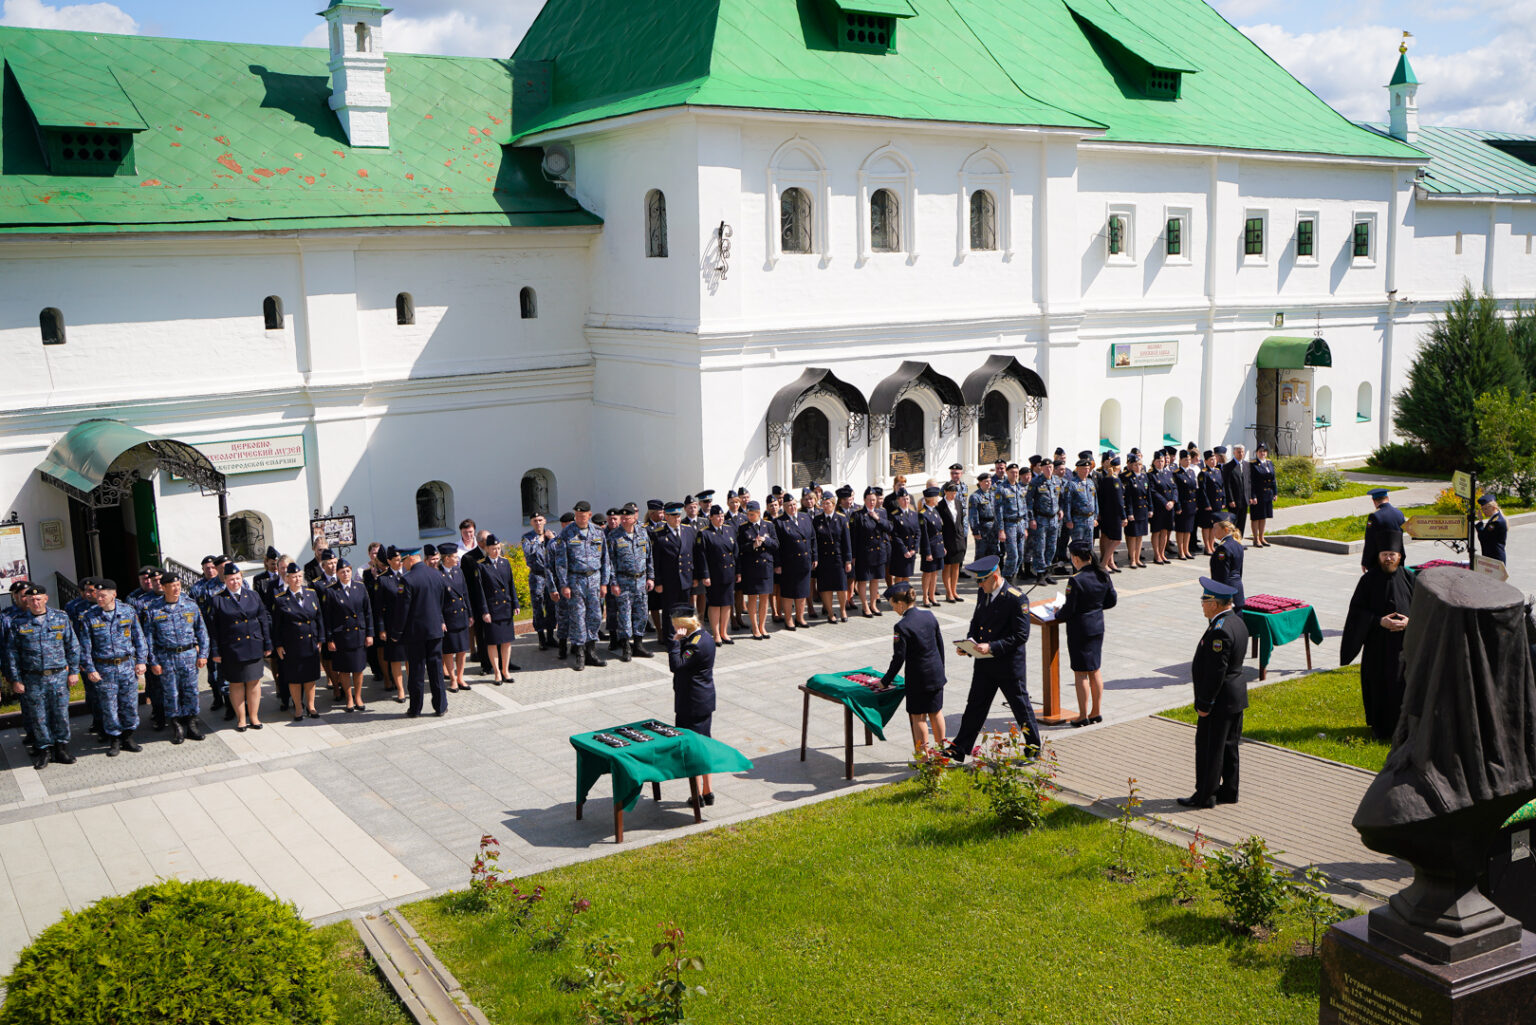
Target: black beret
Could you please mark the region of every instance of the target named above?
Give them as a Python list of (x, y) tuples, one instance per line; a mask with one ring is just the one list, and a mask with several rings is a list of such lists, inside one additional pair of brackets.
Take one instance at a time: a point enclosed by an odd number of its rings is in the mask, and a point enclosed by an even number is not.
[(437, 547), (432, 544), (426, 544), (422, 546), (422, 552), (423, 558), (428, 558), (438, 553)]
[(268, 546), (265, 553), (265, 559), (278, 559), (281, 557), (281, 553), (274, 547)]
[[(201, 566), (206, 566), (210, 564), (215, 564), (220, 562), (220, 556), (216, 555), (206, 555), (201, 561)], [(269, 554), (267, 558), (276, 558), (277, 554)], [(275, 553), (274, 549), (268, 548), (269, 553)]]
[(493, 533), (489, 533), (486, 538), (485, 543), (487, 547), (502, 543), (501, 542), (498, 536)]
[(622, 509), (615, 507), (611, 507), (606, 510), (606, 517), (610, 519), (622, 515)]
[(49, 593), (47, 588), (43, 584), (30, 582), (27, 582), (23, 595), (29, 597), (39, 595), (45, 595)]
[(226, 577), (238, 574), (240, 571), (238, 566), (233, 562), (226, 562), (222, 570), (222, 575)]
[(284, 571), (287, 574), (297, 574), (302, 572), (301, 567), (296, 563), (289, 562)]
[(771, 490), (771, 494), (775, 495), (779, 495), (783, 494), (783, 490), (782, 486), (775, 484)]
[(964, 468), (962, 464), (957, 463), (949, 465), (949, 469), (952, 471), (963, 471)]
[[(1043, 457), (1037, 454), (1030, 456), (1028, 461), (1031, 467), (1038, 465), (1044, 461)], [(1011, 465), (1010, 468), (1014, 468)]]
[(456, 555), (458, 551), (458, 547), (456, 543), (452, 542), (445, 542), (436, 546), (437, 553), (442, 556), (447, 556)]
[(574, 513), (568, 511), (561, 514), (559, 522), (563, 524), (568, 524), (574, 522)]
[(978, 483), (990, 480), (992, 476), (989, 472), (983, 472), (978, 474), (977, 479)]
[(1093, 467), (1093, 461), (1091, 457), (1079, 458), (1075, 465), (1078, 467)]
[(601, 512), (593, 514), (592, 523), (601, 527), (607, 525), (607, 516)]
[(592, 508), (590, 502), (586, 500), (580, 500), (573, 507), (573, 512), (590, 512)]
[(647, 509), (651, 511), (660, 511), (664, 509), (665, 505), (664, 501), (657, 499), (647, 500)]
[(631, 502), (625, 504), (620, 511), (622, 515), (638, 515), (638, 508), (635, 503)]
[(1066, 454), (1065, 450), (1061, 447), (1057, 447), (1054, 451), (1054, 456), (1065, 456)]
[(153, 565), (147, 565), (140, 568), (138, 572), (138, 576), (150, 576), (157, 575), (159, 571)]

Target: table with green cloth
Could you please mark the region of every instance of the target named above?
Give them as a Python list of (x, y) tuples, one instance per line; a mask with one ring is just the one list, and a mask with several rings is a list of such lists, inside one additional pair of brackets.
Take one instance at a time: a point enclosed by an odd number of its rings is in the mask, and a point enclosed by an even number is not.
[(872, 745), (874, 735), (886, 740), (883, 729), (904, 702), (905, 690), (903, 677), (895, 676), (892, 687), (882, 690), (873, 690), (852, 678), (858, 676), (869, 677), (878, 680), (883, 677), (883, 670), (866, 667), (839, 672), (813, 675), (800, 689), (805, 694), (802, 721), (801, 761), (806, 760), (810, 701), (813, 696), (841, 705), (844, 711), (845, 759), (845, 774), (847, 779), (854, 779), (853, 741), (855, 717), (864, 724), (866, 746)]
[[(576, 817), (581, 820), (583, 806), (592, 787), (603, 774), (612, 774), (617, 842), (623, 842), (623, 813), (635, 807), (646, 782), (652, 783), (654, 799), (660, 800), (660, 782), (688, 778), (693, 798), (699, 797), (694, 776), (750, 770), (753, 763), (739, 751), (723, 743), (681, 727), (671, 727), (679, 731), (678, 737), (667, 737), (646, 727), (643, 723), (661, 720), (647, 720), (575, 735), (569, 738), (577, 759), (577, 794)], [(629, 740), (628, 747), (612, 747), (594, 738), (600, 732)], [(636, 742), (617, 733), (619, 728), (632, 728), (655, 739), (647, 742)], [(694, 800), (694, 821), (702, 821), (700, 802)]]
[(1287, 644), (1299, 638), (1304, 639), (1308, 670), (1312, 668), (1310, 644), (1323, 642), (1323, 634), (1314, 607), (1307, 606), (1274, 613), (1261, 612), (1246, 607), (1241, 610), (1243, 621), (1253, 641), (1255, 652), (1259, 656), (1260, 680), (1266, 679), (1268, 665), (1274, 647)]

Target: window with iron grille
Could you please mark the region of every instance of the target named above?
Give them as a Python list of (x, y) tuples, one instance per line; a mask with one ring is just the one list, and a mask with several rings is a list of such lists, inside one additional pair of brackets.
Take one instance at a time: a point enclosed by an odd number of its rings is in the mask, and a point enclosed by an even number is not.
[(61, 311), (56, 308), (50, 307), (42, 310), (39, 317), (42, 341), (43, 345), (62, 345), (66, 342), (64, 319)]
[(232, 515), (229, 520), (229, 532), (231, 547), (230, 555), (235, 562), (260, 562), (264, 556), (268, 544), (263, 517), (258, 513), (250, 511), (241, 511)]
[(1182, 255), (1182, 238), (1183, 222), (1182, 218), (1170, 218), (1166, 224), (1165, 249), (1166, 255), (1173, 256)]
[(1297, 235), (1297, 249), (1296, 256), (1301, 257), (1315, 257), (1315, 221), (1308, 219), (1304, 219), (1298, 222)]
[(646, 196), (646, 232), (647, 258), (664, 258), (668, 256), (668, 251), (666, 201), (663, 192), (653, 189)]
[(870, 202), (871, 234), (871, 249), (875, 252), (899, 252), (901, 248), (899, 225), (900, 212), (899, 203), (894, 193), (888, 189), (879, 189), (872, 196)]
[(997, 201), (991, 192), (983, 189), (973, 192), (970, 199), (970, 248), (974, 251), (993, 251), (997, 249)]
[(267, 330), (282, 330), (284, 326), (284, 318), (281, 298), (274, 295), (266, 297), (263, 301), (263, 309), (264, 325)]
[(1353, 257), (1358, 258), (1369, 258), (1371, 254), (1371, 224), (1367, 221), (1356, 221), (1353, 230)]
[(397, 326), (403, 326), (414, 325), (415, 319), (414, 300), (410, 293), (402, 292), (397, 295), (396, 302)]
[(1108, 224), (1108, 251), (1111, 256), (1125, 255), (1126, 220), (1123, 216), (1116, 215), (1110, 217)]
[(536, 319), (538, 315), (536, 291), (529, 287), (525, 287), (520, 290), (519, 302), (521, 319)]
[(1251, 217), (1246, 220), (1245, 226), (1244, 245), (1245, 255), (1256, 256), (1264, 256), (1264, 221), (1262, 217)]
[(924, 416), (921, 407), (913, 400), (901, 400), (894, 411), (890, 435), (890, 475), (921, 473), (925, 468)]
[(810, 195), (803, 189), (795, 187), (784, 190), (781, 196), (781, 251), (785, 253), (812, 253), (812, 205)]
[(979, 459), (982, 464), (1011, 460), (1011, 409), (1007, 398), (1000, 392), (994, 390), (986, 394), (983, 400), (979, 422)]
[(449, 518), (447, 505), (448, 491), (446, 484), (439, 481), (431, 481), (421, 486), (416, 493), (416, 501), (418, 525), (419, 532), (423, 533), (446, 530)]
[(796, 488), (806, 487), (813, 481), (825, 482), (831, 479), (830, 436), (830, 422), (822, 410), (813, 406), (803, 410), (794, 418), (791, 441), (792, 486)]
[(535, 514), (549, 518), (553, 503), (553, 477), (546, 470), (535, 470), (527, 473), (521, 478), (520, 491), (523, 522), (528, 523)]

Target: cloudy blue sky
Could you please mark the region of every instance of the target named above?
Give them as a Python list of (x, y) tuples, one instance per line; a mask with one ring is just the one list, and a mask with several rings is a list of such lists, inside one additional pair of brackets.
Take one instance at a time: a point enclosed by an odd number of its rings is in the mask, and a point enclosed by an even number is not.
[[(1423, 85), (1418, 96), (1424, 123), (1536, 132), (1536, 0), (1210, 0), (1215, 7), (1315, 92), (1352, 119), (1385, 119), (1385, 85), (1403, 29), (1414, 32), (1411, 54)], [(291, 44), (324, 45), (317, 12), (325, 0), (270, 0), (260, 5), (180, 0), (138, 0), (77, 4), (56, 0), (0, 0), (0, 24)], [(432, 53), (508, 56), (540, 6), (541, 0), (395, 0), (387, 37), (390, 49)]]

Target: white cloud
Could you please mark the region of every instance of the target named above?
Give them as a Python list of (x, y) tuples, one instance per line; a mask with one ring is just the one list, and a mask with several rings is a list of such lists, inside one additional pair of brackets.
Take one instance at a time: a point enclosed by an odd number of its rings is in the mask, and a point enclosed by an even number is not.
[(0, 11), (0, 25), (16, 27), (71, 30), (123, 34), (133, 34), (139, 31), (138, 21), (112, 3), (95, 3), (52, 7), (37, 0), (4, 0), (3, 11)]
[[(470, 8), (477, 6), (473, 1), (452, 5), (420, 1), (414, 4), (400, 3), (383, 24), (385, 48), (391, 51), (462, 56), (510, 57), (542, 4), (542, 0), (517, 0), (500, 4), (483, 14)], [(321, 24), (306, 34), (301, 45), (323, 47), (327, 45), (326, 26)], [(408, 12), (413, 9), (427, 9), (418, 17)]]
[[(1494, 42), (1447, 55), (1409, 54), (1421, 86), (1417, 96), (1422, 124), (1536, 133), (1536, 102), (1526, 84), (1536, 78), (1536, 58), (1532, 54), (1536, 34), (1528, 24), (1506, 23)], [(1240, 29), (1304, 84), (1348, 118), (1384, 122), (1387, 117), (1387, 85), (1396, 62), (1401, 29), (1377, 25), (1331, 28), (1319, 32), (1295, 33), (1268, 23), (1244, 26)]]

